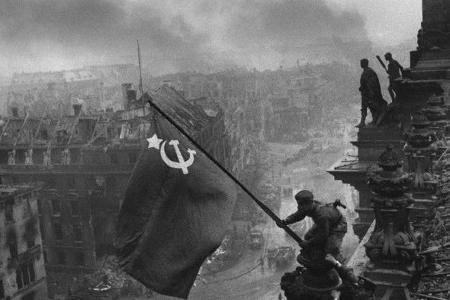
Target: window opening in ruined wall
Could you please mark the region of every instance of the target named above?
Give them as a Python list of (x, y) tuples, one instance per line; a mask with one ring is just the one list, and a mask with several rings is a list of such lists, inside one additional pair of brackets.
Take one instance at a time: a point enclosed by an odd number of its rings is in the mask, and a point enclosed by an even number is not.
[(67, 185), (69, 189), (75, 189), (76, 187), (76, 181), (75, 176), (69, 176), (67, 180)]
[(30, 285), (30, 283), (34, 282), (36, 278), (35, 277), (34, 263), (31, 261), (32, 262), (27, 262), (20, 265), (19, 266), (16, 270), (16, 280), (17, 286), (19, 290), (26, 286)]
[(60, 221), (61, 220), (55, 220), (53, 225), (55, 238), (57, 240), (62, 240), (63, 238), (63, 234), (62, 225)]
[(80, 206), (79, 201), (75, 200), (71, 200), (73, 201), (70, 201), (71, 208), (71, 212), (72, 216), (79, 216), (80, 214)]
[(58, 199), (51, 199), (52, 209), (53, 215), (60, 215), (61, 213), (61, 201)]
[(38, 215), (41, 216), (43, 211), (44, 211), (43, 206), (43, 200), (40, 198), (37, 199), (38, 211)]
[(73, 237), (75, 242), (79, 242), (83, 241), (82, 235), (82, 226), (79, 224), (74, 224), (73, 227)]
[(28, 249), (29, 248), (31, 248), (35, 246), (35, 240), (38, 233), (37, 223), (38, 223), (36, 216), (32, 216), (26, 221), (25, 225), (25, 229), (24, 238), (26, 241)]
[(14, 222), (13, 207), (13, 201), (9, 200), (6, 202), (5, 213), (5, 217), (7, 222)]
[(16, 232), (14, 228), (10, 228), (8, 231), (7, 236), (7, 242), (10, 253), (10, 257), (12, 258), (16, 258), (18, 255), (17, 236)]
[(83, 252), (79, 251), (78, 251), (76, 252), (75, 253), (75, 261), (76, 265), (83, 266), (85, 263), (85, 257)]
[(51, 176), (47, 176), (46, 187), (49, 188), (56, 188), (56, 182), (54, 176), (50, 175)]
[(57, 254), (57, 264), (64, 265), (66, 264), (66, 257), (65, 252), (61, 251), (58, 251)]
[(117, 153), (110, 153), (110, 160), (111, 164), (119, 164), (119, 161)]
[(134, 164), (137, 160), (137, 153), (135, 152), (130, 152), (129, 154), (128, 152), (129, 162), (130, 163)]

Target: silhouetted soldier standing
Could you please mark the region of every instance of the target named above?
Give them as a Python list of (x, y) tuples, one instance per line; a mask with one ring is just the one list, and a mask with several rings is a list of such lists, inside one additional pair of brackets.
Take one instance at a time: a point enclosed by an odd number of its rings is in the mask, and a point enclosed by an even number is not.
[(359, 90), (361, 93), (361, 98), (362, 102), (361, 109), (361, 120), (357, 127), (364, 127), (367, 114), (367, 109), (369, 108), (371, 112), (372, 118), (372, 125), (377, 125), (381, 120), (383, 114), (387, 106), (386, 102), (382, 96), (380, 84), (377, 74), (369, 67), (369, 63), (367, 59), (361, 59), (360, 65), (363, 70), (360, 81), (360, 86)]
[(402, 77), (403, 73), (403, 68), (397, 61), (393, 59), (392, 54), (388, 52), (384, 55), (387, 62), (388, 60), (387, 72), (389, 76), (389, 85), (388, 90), (393, 103), (397, 99), (398, 93), (398, 83), (396, 80)]

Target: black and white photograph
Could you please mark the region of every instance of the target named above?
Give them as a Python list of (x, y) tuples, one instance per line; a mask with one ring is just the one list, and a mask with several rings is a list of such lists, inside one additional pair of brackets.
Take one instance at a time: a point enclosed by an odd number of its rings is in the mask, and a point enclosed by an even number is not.
[(0, 0), (0, 300), (450, 300), (450, 0)]

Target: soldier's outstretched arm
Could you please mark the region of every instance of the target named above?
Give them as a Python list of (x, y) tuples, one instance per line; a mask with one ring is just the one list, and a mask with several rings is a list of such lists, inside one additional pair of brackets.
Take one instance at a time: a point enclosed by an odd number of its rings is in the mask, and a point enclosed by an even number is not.
[(306, 216), (302, 211), (298, 211), (288, 216), (284, 221), (285, 224), (287, 225), (295, 223), (300, 221), (304, 219)]

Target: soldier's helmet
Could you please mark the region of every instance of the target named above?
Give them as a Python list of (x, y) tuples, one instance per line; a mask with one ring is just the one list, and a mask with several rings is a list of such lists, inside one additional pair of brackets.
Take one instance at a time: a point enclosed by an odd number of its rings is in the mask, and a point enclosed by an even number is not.
[(368, 59), (364, 58), (360, 60), (360, 65), (362, 68), (367, 67), (368, 67), (369, 63)]
[(314, 203), (313, 202), (313, 193), (308, 190), (302, 190), (296, 194), (295, 197), (296, 200), (298, 204), (306, 205)]

